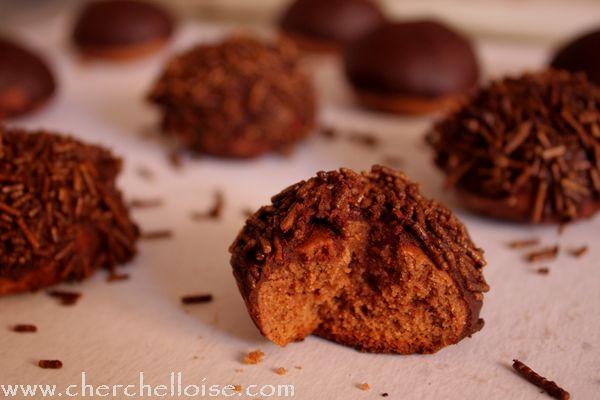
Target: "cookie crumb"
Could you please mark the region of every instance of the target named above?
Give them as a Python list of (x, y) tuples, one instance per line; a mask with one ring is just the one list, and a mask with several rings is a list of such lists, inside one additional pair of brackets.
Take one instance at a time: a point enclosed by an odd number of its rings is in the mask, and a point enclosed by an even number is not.
[(238, 393), (241, 393), (242, 389), (242, 386), (238, 384), (234, 385), (233, 386), (233, 390)]
[(14, 326), (13, 326), (12, 330), (15, 332), (22, 333), (33, 333), (37, 332), (37, 328), (35, 325), (31, 324), (18, 324)]
[(61, 305), (70, 306), (76, 304), (82, 295), (81, 293), (77, 292), (57, 290), (52, 290), (47, 292), (48, 295), (55, 298), (59, 300)]
[(173, 232), (169, 229), (163, 229), (161, 230), (147, 231), (142, 233), (141, 238), (141, 239), (150, 240), (165, 239), (170, 238), (173, 236)]
[(361, 390), (365, 391), (370, 390), (370, 385), (367, 383), (361, 383), (356, 386)]
[(37, 363), (39, 367), (45, 369), (58, 369), (62, 368), (63, 365), (62, 361), (58, 360), (41, 360)]
[(237, 373), (242, 373), (245, 371), (241, 368), (237, 368), (233, 370)]
[(256, 350), (252, 351), (245, 356), (243, 360), (245, 364), (256, 364), (261, 363), (265, 355), (265, 353), (258, 349)]
[(514, 359), (512, 366), (515, 371), (526, 380), (538, 387), (554, 398), (561, 400), (568, 400), (570, 397), (570, 393), (560, 387), (553, 381), (551, 381), (541, 376), (519, 360)]
[(570, 249), (568, 253), (574, 257), (578, 258), (583, 256), (588, 252), (589, 248), (587, 245), (586, 245), (579, 247)]
[(196, 295), (190, 295), (182, 296), (181, 298), (181, 302), (186, 305), (195, 304), (200, 304), (205, 303), (212, 302), (213, 298), (212, 294), (200, 294)]
[(288, 371), (287, 370), (286, 368), (280, 367), (275, 370), (276, 374), (281, 375), (281, 376), (286, 375)]

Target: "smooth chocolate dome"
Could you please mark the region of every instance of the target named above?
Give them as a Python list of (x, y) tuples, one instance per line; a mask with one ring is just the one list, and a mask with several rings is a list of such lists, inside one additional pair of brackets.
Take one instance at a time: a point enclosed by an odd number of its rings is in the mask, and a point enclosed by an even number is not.
[(600, 84), (600, 30), (595, 30), (579, 37), (559, 49), (551, 63), (552, 68), (563, 69), (572, 72), (583, 72), (587, 74), (588, 78), (596, 84)]
[(369, 0), (296, 0), (286, 9), (280, 21), (281, 28), (288, 33), (331, 43), (343, 45), (373, 29), (385, 21), (384, 16), (376, 4)]
[(379, 27), (350, 44), (346, 49), (344, 55), (345, 70), (349, 80), (358, 89), (383, 94), (434, 98), (449, 95), (459, 94), (475, 87), (479, 78), (479, 67), (472, 45), (468, 39), (446, 26), (435, 21), (419, 21), (403, 23), (389, 23)]

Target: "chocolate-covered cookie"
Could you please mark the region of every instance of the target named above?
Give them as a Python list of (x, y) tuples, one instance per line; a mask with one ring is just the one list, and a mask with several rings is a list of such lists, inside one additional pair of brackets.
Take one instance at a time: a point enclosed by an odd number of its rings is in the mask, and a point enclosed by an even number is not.
[(596, 84), (600, 86), (600, 30), (594, 30), (576, 38), (558, 49), (551, 62), (552, 67), (558, 69), (563, 69), (572, 72), (583, 72), (587, 74), (588, 78)]
[(383, 25), (351, 43), (344, 52), (344, 63), (346, 75), (356, 92), (359, 100), (367, 107), (381, 110), (401, 113), (418, 114), (447, 109), (456, 105), (468, 92), (476, 87), (479, 77), (479, 69), (478, 62), (471, 44), (468, 39), (446, 26), (434, 21), (420, 21), (416, 22), (392, 23)]
[(0, 127), (0, 175), (2, 179), (0, 198), (0, 295), (31, 291), (62, 282), (87, 278), (100, 268), (112, 270), (119, 264), (130, 260), (134, 255), (138, 229), (131, 220), (115, 182), (121, 168), (121, 161), (104, 148), (83, 143), (71, 138), (44, 131), (28, 131)]
[(172, 34), (174, 29), (174, 20), (167, 10), (156, 4), (138, 0), (101, 0), (88, 3), (82, 9), (76, 21), (73, 33), (73, 41), (80, 53), (87, 58), (95, 58), (125, 60), (139, 58), (155, 52), (165, 44)]
[(32, 51), (9, 39), (0, 37), (0, 120), (21, 115), (31, 111), (46, 103), (54, 94), (56, 87), (55, 79), (49, 67), (43, 59)]
[(293, 43), (283, 40), (276, 43), (265, 42), (251, 37), (235, 36), (215, 44), (201, 44), (174, 58), (170, 61), (150, 92), (149, 100), (158, 106), (163, 114), (162, 125), (164, 132), (178, 139), (182, 146), (197, 153), (206, 153), (224, 157), (248, 158), (275, 151), (287, 151), (312, 132), (315, 122), (316, 107), (314, 89), (308, 76), (300, 69), (297, 51)]
[(279, 23), (282, 33), (296, 42), (300, 48), (310, 51), (338, 51), (346, 44), (383, 23), (385, 19), (377, 4), (370, 0), (295, 0), (286, 9), (282, 15)]
[(263, 335), (280, 346), (300, 340), (312, 333), (363, 351), (407, 354), (435, 352), (476, 332), (484, 325), (479, 314), (488, 287), (481, 272), (485, 262), (481, 250), (474, 245), (462, 223), (445, 206), (421, 196), (418, 186), (407, 179), (404, 174), (376, 165), (369, 172), (357, 173), (347, 169), (318, 173), (316, 177), (295, 184), (272, 198), (272, 204), (263, 207), (250, 217), (231, 247), (233, 272), (251, 317)]
[(590, 83), (583, 73), (574, 74), (564, 71), (549, 70), (544, 72), (499, 80), (482, 89), (461, 109), (437, 123), (428, 138), (436, 153), (435, 163), (447, 174), (447, 185), (456, 189), (465, 206), (479, 213), (502, 219), (521, 222), (564, 222), (589, 217), (600, 209), (600, 88)]

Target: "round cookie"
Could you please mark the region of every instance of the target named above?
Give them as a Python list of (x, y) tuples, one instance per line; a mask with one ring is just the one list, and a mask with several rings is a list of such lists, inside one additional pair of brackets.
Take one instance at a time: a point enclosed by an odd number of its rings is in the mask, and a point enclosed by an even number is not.
[(121, 161), (113, 157), (109, 151), (96, 146), (84, 144), (74, 139), (42, 131), (33, 132), (0, 127), (0, 176), (2, 180), (0, 198), (0, 295), (32, 291), (65, 281), (80, 280), (88, 277), (101, 268), (112, 270), (119, 264), (129, 260), (134, 256), (138, 229), (130, 219), (119, 192), (115, 185), (115, 180), (121, 168)]
[(576, 38), (559, 49), (551, 62), (551, 67), (557, 69), (563, 69), (572, 72), (585, 72), (590, 80), (600, 86), (600, 30), (595, 30)]
[(564, 222), (589, 217), (600, 208), (600, 88), (591, 84), (583, 74), (572, 74), (565, 71), (548, 70), (543, 72), (499, 80), (482, 89), (461, 109), (438, 122), (427, 138), (436, 153), (435, 162), (447, 175), (447, 185), (456, 189), (465, 206), (479, 213), (501, 219), (520, 222)]
[(290, 38), (303, 50), (318, 52), (327, 52), (338, 51), (350, 42), (368, 32), (384, 22), (385, 18), (377, 4), (370, 0), (294, 0), (285, 10), (280, 18), (279, 25), (283, 35)]
[(409, 22), (384, 24), (348, 45), (344, 53), (344, 65), (346, 76), (355, 90), (359, 101), (368, 108), (390, 112), (405, 114), (423, 114), (454, 108), (467, 93), (476, 87), (479, 79), (479, 69), (478, 62), (471, 44), (468, 39), (446, 26), (434, 21)]
[(34, 53), (9, 39), (0, 37), (0, 121), (4, 119), (19, 116), (34, 110), (46, 103), (53, 95), (56, 89), (55, 79), (50, 69), (44, 60)]
[(299, 68), (297, 50), (288, 40), (270, 44), (249, 37), (235, 36), (216, 44), (201, 44), (172, 59), (154, 85), (148, 100), (160, 107), (163, 115), (162, 126), (165, 133), (176, 137), (183, 146), (197, 153), (205, 153), (223, 157), (248, 158), (274, 151), (286, 151), (312, 132), (315, 122), (315, 95), (311, 81)]
[(81, 11), (76, 21), (72, 36), (73, 41), (78, 50), (84, 57), (114, 60), (127, 60), (140, 58), (155, 52), (164, 46), (173, 33), (174, 27), (174, 21), (171, 15), (159, 5), (149, 2), (134, 0), (100, 0), (87, 3)]
[(253, 321), (266, 338), (281, 346), (314, 334), (363, 351), (407, 354), (416, 353), (432, 353), (471, 335), (484, 325), (479, 315), (484, 293), (489, 289), (482, 275), (482, 268), (485, 264), (481, 251), (472, 242), (465, 228), (447, 208), (422, 196), (417, 185), (409, 181), (403, 174), (384, 167), (374, 166), (371, 171), (359, 174), (347, 169), (318, 173), (316, 177), (293, 185), (272, 198), (272, 204), (262, 208), (247, 220), (246, 224), (230, 248), (234, 276)]

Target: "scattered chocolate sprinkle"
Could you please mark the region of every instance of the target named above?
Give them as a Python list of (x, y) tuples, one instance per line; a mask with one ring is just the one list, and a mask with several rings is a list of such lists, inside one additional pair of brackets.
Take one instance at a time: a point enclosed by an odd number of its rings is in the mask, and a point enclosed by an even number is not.
[(386, 392), (382, 393), (381, 392), (381, 397), (387, 397), (390, 395)]
[(136, 198), (137, 199), (132, 199), (129, 204), (131, 208), (154, 208), (159, 207), (163, 205), (163, 200), (159, 198), (150, 198), (146, 199)]
[(322, 127), (320, 130), (321, 135), (326, 138), (330, 140), (338, 139), (339, 135), (336, 129), (332, 127)]
[(37, 332), (37, 328), (35, 325), (29, 324), (17, 324), (11, 329), (15, 332), (24, 333), (32, 333)]
[(588, 253), (589, 247), (586, 245), (580, 247), (571, 249), (569, 250), (569, 254), (570, 254), (574, 257), (578, 258), (583, 256)]
[(136, 170), (137, 175), (141, 178), (149, 181), (154, 180), (155, 176), (154, 172), (152, 170), (145, 166), (139, 166)]
[(63, 364), (62, 361), (58, 360), (40, 360), (38, 363), (39, 367), (45, 369), (58, 369), (62, 368)]
[(243, 360), (245, 364), (256, 364), (261, 363), (265, 355), (265, 353), (258, 349), (249, 353), (245, 356)]
[(286, 375), (288, 371), (287, 370), (286, 368), (280, 367), (275, 370), (276, 374), (281, 375), (281, 376)]
[(545, 260), (551, 260), (555, 259), (558, 255), (559, 251), (559, 247), (560, 246), (556, 245), (532, 252), (526, 255), (525, 258), (528, 262), (535, 262)]
[(141, 235), (141, 239), (150, 240), (163, 239), (170, 238), (173, 236), (173, 232), (171, 230), (167, 229), (161, 229), (163, 230), (158, 230), (143, 232)]
[(519, 249), (538, 245), (540, 242), (540, 240), (536, 238), (531, 239), (517, 240), (509, 242), (508, 246), (513, 249)]
[(122, 281), (130, 279), (130, 275), (125, 273), (121, 274), (114, 271), (111, 271), (107, 277), (107, 282), (115, 282)]
[(78, 292), (68, 291), (56, 290), (52, 290), (46, 293), (50, 296), (58, 299), (62, 305), (68, 306), (73, 305), (79, 300), (82, 294)]
[(356, 386), (361, 390), (365, 391), (370, 390), (370, 385), (367, 383), (361, 383)]
[(178, 170), (182, 168), (183, 164), (182, 159), (182, 153), (181, 149), (178, 148), (173, 150), (168, 153), (168, 160), (170, 164), (173, 168)]
[(543, 275), (547, 275), (551, 272), (550, 271), (548, 267), (541, 267), (536, 270), (536, 272), (539, 274)]
[(190, 295), (182, 296), (181, 301), (182, 303), (187, 305), (194, 304), (199, 304), (211, 302), (213, 300), (213, 296), (210, 294), (201, 294), (197, 295)]
[(191, 218), (196, 221), (208, 219), (219, 219), (222, 214), (224, 206), (224, 195), (222, 191), (215, 191), (214, 196), (213, 205), (205, 212), (192, 212)]
[(377, 147), (379, 144), (379, 140), (377, 137), (370, 133), (357, 132), (353, 132), (347, 137), (350, 141), (363, 146), (373, 148)]
[(543, 390), (551, 396), (560, 400), (568, 400), (570, 397), (570, 393), (560, 387), (553, 381), (551, 381), (537, 374), (537, 373), (520, 361), (515, 359), (512, 365), (513, 369), (521, 376), (531, 383)]
[(448, 183), (485, 198), (498, 199), (524, 198), (535, 201), (530, 208), (530, 217), (533, 222), (552, 221), (569, 221), (590, 213), (585, 208), (594, 207), (600, 199), (600, 90), (589, 82), (584, 74), (573, 74), (563, 71), (548, 71), (495, 81), (474, 95), (470, 102), (449, 117), (439, 122), (428, 136), (428, 141), (436, 151), (436, 162), (448, 175)]
[(299, 370), (302, 370), (303, 368), (304, 367), (298, 365), (293, 368), (295, 368)]

